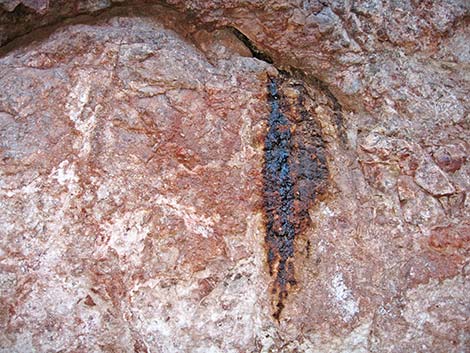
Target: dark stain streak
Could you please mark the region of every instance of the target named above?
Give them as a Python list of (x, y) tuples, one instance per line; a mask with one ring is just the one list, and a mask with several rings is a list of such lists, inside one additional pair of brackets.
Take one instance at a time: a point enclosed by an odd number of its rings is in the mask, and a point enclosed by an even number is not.
[[(268, 84), (269, 95), (268, 99), (271, 109), (269, 120), (269, 129), (265, 139), (264, 191), (264, 205), (266, 213), (266, 242), (268, 246), (268, 259), (270, 275), (273, 276), (276, 270), (276, 284), (273, 288), (273, 294), (278, 294), (277, 309), (274, 316), (277, 320), (283, 308), (283, 301), (287, 294), (287, 284), (295, 284), (292, 263), (287, 263), (294, 255), (295, 222), (294, 217), (294, 187), (291, 177), (289, 159), (292, 148), (292, 138), (291, 129), (292, 125), (286, 117), (280, 112), (279, 99), (276, 82), (271, 78)], [(277, 269), (273, 268), (277, 264)]]
[[(323, 140), (318, 126), (305, 107), (306, 89), (300, 84), (288, 79), (284, 73), (278, 79), (270, 78), (268, 84), (268, 100), (271, 110), (268, 122), (268, 131), (265, 138), (264, 165), (263, 171), (264, 181), (264, 207), (266, 227), (265, 239), (267, 246), (267, 257), (270, 273), (275, 279), (272, 289), (275, 309), (273, 316), (278, 320), (284, 307), (284, 301), (287, 297), (289, 289), (296, 284), (294, 272), (295, 239), (310, 223), (308, 211), (319, 194), (324, 191), (328, 174)], [(284, 89), (289, 89), (289, 96), (284, 94)]]
[[(267, 88), (269, 105), (271, 110), (268, 122), (268, 129), (265, 139), (263, 175), (263, 205), (265, 221), (265, 240), (267, 248), (267, 259), (270, 275), (275, 278), (272, 288), (274, 310), (273, 317), (279, 321), (290, 288), (297, 284), (294, 271), (295, 240), (311, 223), (308, 211), (318, 197), (325, 193), (329, 174), (326, 157), (325, 143), (318, 123), (307, 108), (306, 98), (312, 100), (303, 84), (305, 82), (322, 94), (327, 97), (330, 106), (334, 113), (336, 126), (341, 140), (345, 142), (343, 123), (342, 106), (324, 83), (314, 77), (307, 76), (300, 70), (291, 68), (288, 72), (277, 67), (279, 74), (277, 78), (268, 78)], [(273, 65), (273, 58), (268, 54), (260, 50), (244, 33), (233, 27), (229, 27), (237, 37), (250, 51), (254, 57)], [(311, 242), (307, 239), (306, 256), (311, 257)], [(289, 90), (289, 94), (285, 94), (285, 89)]]

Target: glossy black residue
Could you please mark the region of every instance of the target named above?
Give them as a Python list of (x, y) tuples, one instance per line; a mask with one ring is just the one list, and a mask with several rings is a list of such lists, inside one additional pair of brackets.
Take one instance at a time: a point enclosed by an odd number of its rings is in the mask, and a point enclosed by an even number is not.
[(283, 306), (283, 300), (287, 295), (287, 284), (295, 284), (293, 273), (293, 265), (287, 261), (294, 256), (294, 240), (296, 231), (293, 221), (293, 213), (294, 191), (289, 162), (292, 143), (291, 122), (280, 112), (279, 98), (275, 81), (270, 79), (269, 86), (269, 102), (271, 106), (271, 111), (269, 119), (269, 129), (265, 139), (264, 194), (264, 204), (266, 215), (266, 242), (268, 246), (268, 260), (271, 277), (274, 273), (274, 266), (277, 266), (276, 284), (273, 289), (278, 296), (277, 310), (274, 315), (278, 319)]
[(274, 277), (273, 291), (275, 308), (273, 316), (278, 320), (284, 307), (284, 301), (287, 297), (289, 288), (296, 284), (294, 272), (295, 239), (309, 222), (308, 209), (325, 186), (325, 182), (328, 177), (328, 171), (325, 157), (324, 144), (319, 128), (304, 106), (304, 99), (305, 91), (302, 86), (295, 87), (299, 97), (295, 99), (285, 97), (281, 90), (285, 81), (283, 78), (275, 79), (270, 78), (268, 84), (268, 100), (271, 110), (268, 122), (268, 131), (265, 138), (264, 163), (263, 173), (264, 179), (264, 205), (266, 232), (265, 238), (270, 275)]

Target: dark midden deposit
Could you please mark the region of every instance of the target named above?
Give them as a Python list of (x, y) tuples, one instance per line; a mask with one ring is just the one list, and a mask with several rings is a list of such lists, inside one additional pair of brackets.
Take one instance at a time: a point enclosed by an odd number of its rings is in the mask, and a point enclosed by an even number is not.
[(274, 297), (274, 316), (278, 321), (290, 288), (296, 284), (294, 272), (295, 238), (309, 225), (310, 221), (308, 210), (319, 195), (324, 192), (329, 174), (325, 154), (325, 144), (318, 124), (305, 106), (306, 91), (302, 84), (291, 79), (285, 74), (281, 74), (278, 78), (268, 78), (268, 101), (270, 108), (267, 133), (264, 146), (264, 166), (263, 171), (264, 183), (263, 196), (266, 230), (265, 240), (267, 245), (267, 258), (269, 266), (270, 275), (275, 278), (272, 289)]

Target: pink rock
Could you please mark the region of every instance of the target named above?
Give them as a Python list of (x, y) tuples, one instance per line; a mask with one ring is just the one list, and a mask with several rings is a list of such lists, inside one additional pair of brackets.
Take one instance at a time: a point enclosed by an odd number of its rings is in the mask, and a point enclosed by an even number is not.
[(421, 164), (416, 171), (415, 178), (416, 183), (424, 189), (433, 195), (437, 196), (448, 195), (453, 193), (456, 191), (454, 186), (450, 182), (448, 178), (444, 172), (435, 164), (430, 159), (426, 158)]
[(440, 168), (447, 172), (452, 173), (460, 169), (466, 159), (465, 150), (461, 147), (463, 146), (451, 145), (440, 147), (437, 151), (433, 153), (433, 157)]
[[(0, 352), (429, 352), (462, 353), (468, 348), (468, 231), (470, 172), (468, 142), (468, 8), (463, 0), (441, 2), (331, 1), (211, 1), (169, 0), (163, 5), (150, 1), (6, 1), (0, 1), (0, 284)], [(294, 183), (270, 190), (278, 203), (266, 212), (266, 132), (270, 131), (289, 137), (285, 149), (277, 149), (282, 172)], [(268, 249), (266, 215), (270, 214), (277, 229), (294, 224), (293, 239), (271, 237)], [(270, 127), (268, 117), (277, 110), (290, 122)], [(278, 82), (279, 93), (268, 92), (268, 82)]]

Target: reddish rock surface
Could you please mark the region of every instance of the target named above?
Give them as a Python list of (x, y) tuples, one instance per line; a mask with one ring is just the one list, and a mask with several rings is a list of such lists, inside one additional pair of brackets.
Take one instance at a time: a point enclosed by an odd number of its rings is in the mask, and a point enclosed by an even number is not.
[[(470, 91), (469, 6), (466, 1), (223, 1), (42, 1), (0, 0), (0, 231), (0, 352), (467, 352), (470, 346), (469, 255), (470, 228), (469, 95)], [(313, 125), (289, 125), (292, 135), (321, 137), (321, 152), (327, 159), (328, 178), (314, 202), (306, 203), (309, 219), (296, 234), (292, 262), (294, 277), (277, 318), (276, 287), (267, 262), (266, 224), (263, 195), (264, 147), (271, 111), (268, 81), (280, 77), (289, 77), (281, 87), (284, 102), (302, 101), (302, 109), (283, 107), (292, 123), (300, 116)], [(303, 164), (299, 153), (290, 159)], [(306, 190), (318, 190), (307, 183)]]

